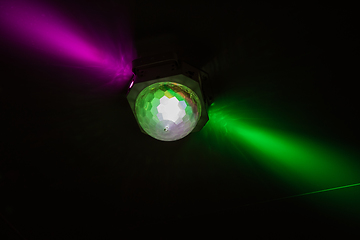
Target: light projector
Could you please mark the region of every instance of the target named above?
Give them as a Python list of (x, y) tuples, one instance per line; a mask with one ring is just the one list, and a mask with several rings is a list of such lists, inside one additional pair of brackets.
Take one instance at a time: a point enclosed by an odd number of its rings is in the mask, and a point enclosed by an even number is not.
[(175, 53), (166, 53), (137, 59), (132, 62), (134, 77), (130, 83), (127, 98), (141, 131), (156, 139), (163, 141), (174, 141), (183, 138), (192, 132), (201, 130), (208, 120), (207, 109), (210, 103), (210, 94), (204, 84), (208, 78), (206, 73), (184, 62), (179, 61)]

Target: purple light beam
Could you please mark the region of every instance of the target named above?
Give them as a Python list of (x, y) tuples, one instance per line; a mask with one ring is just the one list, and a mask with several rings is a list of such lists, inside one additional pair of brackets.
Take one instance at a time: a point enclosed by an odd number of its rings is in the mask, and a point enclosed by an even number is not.
[[(41, 53), (50, 59), (65, 59), (73, 64), (75, 63), (84, 67), (89, 67), (94, 68), (107, 73), (105, 74), (113, 79), (128, 80), (132, 76), (131, 65), (131, 61), (134, 57), (134, 51), (130, 40), (125, 41), (120, 48), (122, 52), (113, 52), (110, 48), (106, 49), (107, 43), (108, 40), (104, 37), (103, 43), (99, 44), (102, 48), (97, 47), (87, 34), (80, 27), (68, 21), (58, 11), (43, 3), (20, 0), (0, 0), (0, 35), (2, 39), (7, 41), (10, 45), (16, 49), (20, 47), (26, 47), (26, 49)], [(99, 36), (93, 36), (93, 39), (99, 39)]]

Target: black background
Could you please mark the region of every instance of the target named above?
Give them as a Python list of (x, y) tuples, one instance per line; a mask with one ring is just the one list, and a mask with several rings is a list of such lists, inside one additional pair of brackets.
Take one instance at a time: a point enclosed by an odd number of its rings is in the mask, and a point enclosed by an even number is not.
[[(22, 57), (21, 50), (10, 48), (4, 40), (1, 49), (0, 112), (1, 126), (0, 150), (1, 224), (1, 239), (22, 239), (17, 232), (27, 239), (97, 239), (130, 238), (149, 236), (166, 239), (215, 235), (250, 239), (287, 238), (318, 238), (335, 234), (355, 234), (358, 218), (359, 187), (273, 201), (269, 200), (302, 193), (287, 188), (256, 164), (247, 172), (241, 166), (242, 157), (219, 150), (210, 151), (204, 143), (196, 142), (198, 132), (176, 142), (160, 142), (140, 132), (125, 97), (125, 89), (101, 90), (96, 74), (92, 79), (80, 69), (64, 66), (28, 55)], [(176, 48), (183, 60), (210, 72), (215, 99), (230, 93), (235, 99), (250, 98), (249, 106), (284, 120), (277, 126), (285, 130), (291, 129), (356, 151), (358, 147), (358, 75), (357, 44), (354, 8), (337, 5), (323, 5), (313, 1), (309, 4), (300, 1), (285, 5), (264, 2), (254, 2), (250, 4), (215, 1), (133, 1), (129, 3), (108, 0), (91, 2), (78, 0), (67, 4), (59, 2), (55, 3), (68, 16), (76, 19), (85, 26), (104, 26), (115, 42), (123, 39), (118, 30), (127, 26), (140, 56), (154, 52), (166, 43)], [(348, 206), (338, 206), (325, 202), (320, 206), (310, 204), (321, 194), (343, 196)], [(259, 173), (255, 179), (251, 177), (253, 173)], [(152, 46), (149, 39), (155, 42)]]

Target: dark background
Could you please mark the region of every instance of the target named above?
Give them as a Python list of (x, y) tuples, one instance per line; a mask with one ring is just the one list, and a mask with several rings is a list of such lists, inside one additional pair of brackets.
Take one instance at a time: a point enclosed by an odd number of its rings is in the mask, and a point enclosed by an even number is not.
[[(272, 201), (271, 200), (303, 193), (285, 187), (254, 163), (252, 170), (245, 172), (241, 167), (241, 156), (227, 152), (208, 150), (206, 142), (198, 143), (194, 140), (201, 131), (176, 142), (161, 142), (141, 133), (125, 98), (126, 89), (96, 90), (100, 80), (84, 75), (83, 70), (54, 64), (43, 59), (19, 55), (19, 50), (8, 47), (2, 42), (0, 64), (1, 68), (0, 93), (1, 120), (0, 149), (0, 227), (1, 239), (22, 239), (17, 232), (27, 239), (97, 239), (132, 238), (143, 236), (170, 239), (182, 236), (194, 238), (194, 232), (206, 237), (215, 235), (253, 239), (284, 238), (318, 238), (335, 234), (356, 234), (354, 230), (359, 222), (359, 186), (335, 191)], [(107, 27), (115, 42), (123, 39), (116, 29), (127, 21), (138, 55), (146, 55), (171, 47), (176, 49), (182, 59), (210, 73), (215, 99), (230, 93), (236, 98), (248, 97), (255, 100), (249, 104), (282, 119), (281, 125), (284, 130), (291, 129), (356, 150), (358, 146), (358, 40), (355, 35), (355, 10), (351, 6), (323, 5), (314, 1), (309, 4), (298, 1), (284, 5), (258, 1), (248, 4), (219, 1), (133, 1), (127, 4), (110, 0), (89, 2), (77, 0), (70, 4), (58, 3), (69, 16), (77, 18), (81, 24), (96, 24)], [(339, 206), (324, 202), (321, 207), (310, 204), (321, 194), (344, 196), (350, 210), (346, 211)]]

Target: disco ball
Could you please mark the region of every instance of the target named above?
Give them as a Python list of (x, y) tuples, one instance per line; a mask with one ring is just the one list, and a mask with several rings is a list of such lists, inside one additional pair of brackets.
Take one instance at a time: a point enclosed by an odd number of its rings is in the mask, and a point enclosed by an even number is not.
[(138, 120), (139, 124), (146, 133), (154, 138), (164, 141), (172, 141), (180, 139), (186, 136), (194, 129), (198, 122), (201, 115), (201, 103), (199, 98), (193, 90), (181, 84), (172, 82), (158, 82), (144, 88), (139, 94), (135, 102), (135, 113)]

